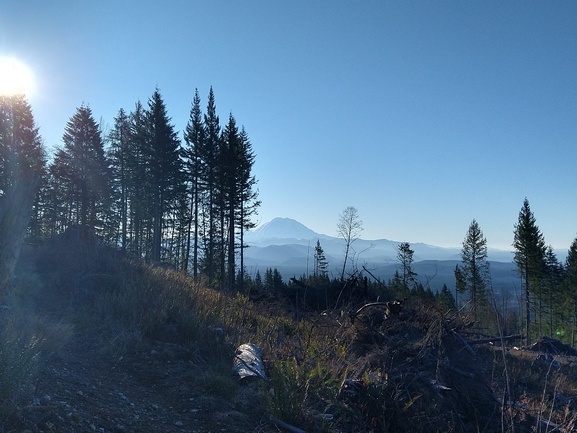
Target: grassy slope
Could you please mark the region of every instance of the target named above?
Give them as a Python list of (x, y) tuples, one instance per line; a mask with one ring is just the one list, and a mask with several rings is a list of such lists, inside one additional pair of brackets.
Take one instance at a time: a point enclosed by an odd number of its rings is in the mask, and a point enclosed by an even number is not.
[[(293, 307), (279, 299), (261, 300), (257, 305), (241, 294), (217, 292), (174, 272), (146, 266), (93, 243), (59, 237), (40, 249), (24, 251), (15, 283), (2, 314), (0, 413), (1, 431), (158, 431), (276, 431), (269, 414), (310, 432), (412, 432), (529, 431), (543, 426), (543, 418), (559, 425), (558, 431), (570, 431), (575, 419), (575, 361), (566, 357), (557, 369), (549, 361), (536, 361), (533, 352), (509, 351), (504, 359), (500, 351), (480, 346), (468, 347), (451, 331), (460, 325), (431, 306), (410, 303), (402, 315), (379, 323), (379, 315), (369, 308), (353, 323), (339, 311), (301, 314), (296, 322)], [(269, 382), (238, 383), (231, 368), (235, 347), (250, 341), (263, 349)], [(511, 406), (502, 406), (506, 389)]]

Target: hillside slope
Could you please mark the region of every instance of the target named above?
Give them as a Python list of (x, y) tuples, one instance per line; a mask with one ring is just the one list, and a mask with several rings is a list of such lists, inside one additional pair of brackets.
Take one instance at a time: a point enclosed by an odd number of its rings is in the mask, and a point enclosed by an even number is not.
[[(310, 312), (296, 311), (291, 304), (272, 299), (255, 304), (242, 295), (217, 293), (174, 272), (147, 267), (104, 247), (72, 244), (62, 237), (41, 249), (24, 251), (11, 295), (1, 312), (2, 334), (0, 345), (4, 381), (0, 391), (0, 432), (250, 432), (278, 432), (278, 418), (309, 432), (456, 432), (549, 431), (571, 432), (577, 418), (577, 357), (508, 348), (477, 344), (459, 319), (417, 302), (407, 303), (400, 314), (385, 320), (379, 307), (350, 306), (356, 315), (349, 317), (341, 311)], [(239, 382), (231, 368), (237, 344), (251, 341), (263, 349), (268, 381)], [(6, 384), (19, 385), (7, 395)], [(7, 356), (18, 352), (17, 360)]]

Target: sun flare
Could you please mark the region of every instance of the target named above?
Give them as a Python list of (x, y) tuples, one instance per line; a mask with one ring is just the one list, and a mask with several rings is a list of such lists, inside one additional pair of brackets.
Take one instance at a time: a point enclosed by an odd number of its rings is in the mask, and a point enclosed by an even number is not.
[(21, 61), (13, 57), (0, 57), (0, 96), (11, 96), (23, 94), (29, 97), (33, 91), (35, 83), (33, 74), (30, 68)]

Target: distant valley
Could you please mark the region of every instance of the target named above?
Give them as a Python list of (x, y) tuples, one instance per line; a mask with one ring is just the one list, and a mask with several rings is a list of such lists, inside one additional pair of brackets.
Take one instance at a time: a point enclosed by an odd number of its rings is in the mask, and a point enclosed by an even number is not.
[[(329, 274), (331, 278), (338, 276), (343, 263), (345, 243), (343, 239), (317, 233), (296, 220), (288, 218), (275, 218), (245, 235), (245, 243), (250, 246), (245, 251), (244, 261), (247, 271), (253, 276), (259, 271), (262, 277), (267, 268), (277, 268), (286, 282), (291, 277), (313, 274), (314, 248), (319, 240), (329, 264)], [(414, 251), (414, 260), (413, 267), (419, 281), (437, 292), (445, 283), (453, 291), (455, 283), (454, 274), (455, 265), (461, 261), (459, 248), (445, 248), (416, 242), (410, 246)], [(355, 259), (358, 268), (366, 267), (372, 274), (385, 282), (392, 278), (399, 267), (397, 256), (397, 248), (400, 242), (385, 239), (373, 240), (357, 239), (353, 244)], [(512, 251), (489, 249), (488, 256), (490, 262), (493, 288), (498, 291), (512, 291), (519, 288), (520, 282), (513, 259)]]

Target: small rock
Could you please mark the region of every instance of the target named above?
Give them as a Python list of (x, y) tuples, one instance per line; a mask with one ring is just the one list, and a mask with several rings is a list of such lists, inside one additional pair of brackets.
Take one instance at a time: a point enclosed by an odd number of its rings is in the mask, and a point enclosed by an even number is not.
[(183, 422), (179, 421), (175, 421), (177, 422), (174, 422), (174, 425), (178, 427), (180, 427), (184, 426)]

